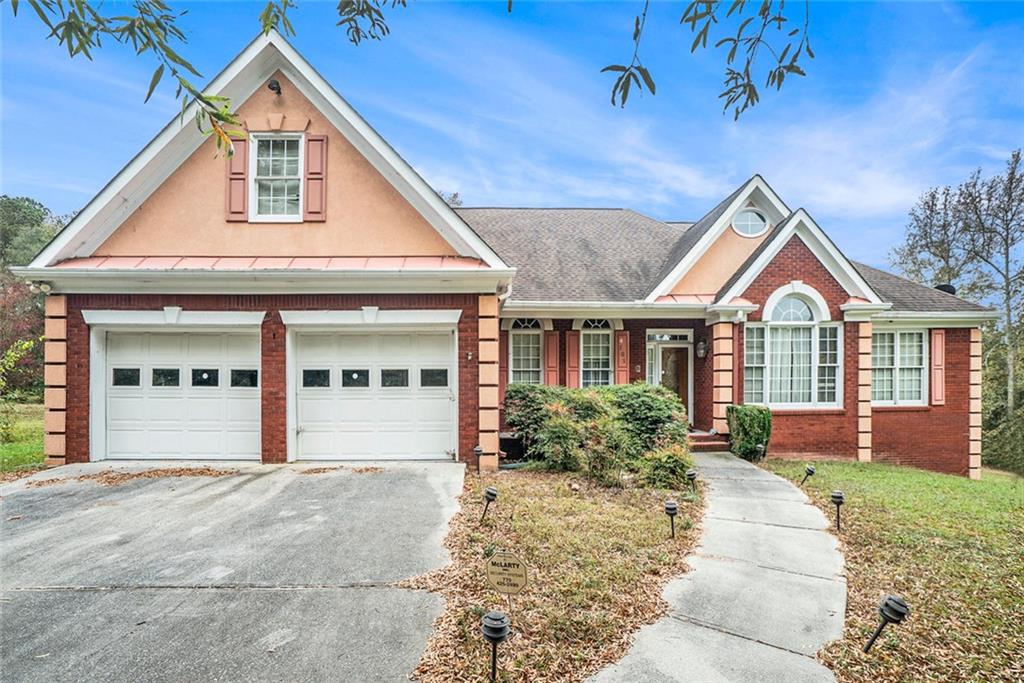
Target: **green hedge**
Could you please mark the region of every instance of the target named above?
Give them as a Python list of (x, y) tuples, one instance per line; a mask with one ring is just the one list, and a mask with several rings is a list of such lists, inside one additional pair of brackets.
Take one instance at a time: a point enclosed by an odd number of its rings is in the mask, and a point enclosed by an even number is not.
[(992, 430), (987, 431), (984, 437), (982, 463), (986, 466), (1007, 470), (1024, 475), (1024, 407)]
[(772, 422), (770, 410), (764, 406), (746, 405), (732, 405), (727, 407), (727, 420), (730, 438), (730, 449), (735, 455), (750, 461), (755, 461), (762, 458), (767, 454), (772, 428)]
[[(665, 472), (692, 466), (687, 449), (687, 421), (684, 407), (675, 394), (663, 388), (638, 383), (631, 385), (584, 389), (573, 389), (555, 386), (514, 384), (508, 387), (505, 398), (505, 421), (523, 440), (526, 456), (550, 469), (575, 471), (581, 470), (599, 481), (610, 484), (617, 482), (623, 469), (634, 470), (654, 485), (652, 478), (661, 481), (674, 480), (674, 476)], [(671, 449), (672, 458), (652, 466), (645, 456), (651, 453)], [(659, 469), (657, 474), (651, 474), (652, 467)]]

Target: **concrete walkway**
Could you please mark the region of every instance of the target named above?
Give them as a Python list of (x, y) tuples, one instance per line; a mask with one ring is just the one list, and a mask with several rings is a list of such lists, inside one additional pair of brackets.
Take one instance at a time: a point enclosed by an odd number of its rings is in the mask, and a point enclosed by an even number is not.
[(641, 629), (626, 657), (591, 678), (595, 683), (700, 681), (706, 683), (733, 681), (835, 681), (831, 672), (813, 657), (826, 642), (841, 638), (846, 600), (846, 584), (836, 539), (826, 531), (830, 522), (792, 483), (726, 453), (695, 454), (707, 491), (707, 506), (700, 545), (689, 559), (691, 570), (665, 587), (670, 612), (656, 623)]

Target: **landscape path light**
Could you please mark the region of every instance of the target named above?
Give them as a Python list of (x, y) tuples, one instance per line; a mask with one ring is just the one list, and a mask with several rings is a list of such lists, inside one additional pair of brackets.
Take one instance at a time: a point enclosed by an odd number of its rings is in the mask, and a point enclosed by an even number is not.
[(492, 646), (490, 679), (491, 683), (495, 683), (497, 670), (497, 646), (508, 638), (510, 634), (510, 620), (505, 613), (495, 610), (483, 615), (481, 622), (481, 630), (484, 637)]
[(664, 506), (666, 515), (670, 518), (671, 532), (671, 538), (675, 538), (674, 518), (678, 513), (678, 505), (676, 501), (672, 500), (667, 500)]
[(480, 521), (483, 522), (489, 508), (490, 504), (496, 500), (498, 496), (498, 490), (492, 486), (486, 488), (484, 492), (485, 507)]
[(909, 614), (910, 610), (907, 604), (900, 596), (888, 595), (884, 597), (879, 606), (880, 623), (863, 649), (865, 653), (869, 652), (872, 646), (887, 624), (891, 623), (899, 625)]
[(807, 465), (805, 468), (805, 475), (801, 482), (799, 486), (802, 487), (805, 482), (806, 482), (808, 478), (814, 475), (816, 471), (814, 465)]
[(691, 488), (694, 494), (696, 494), (696, 482), (698, 475), (697, 471), (694, 469), (688, 469), (685, 474), (686, 478), (690, 482)]
[(840, 510), (842, 505), (845, 503), (845, 497), (843, 492), (839, 490), (835, 490), (831, 492), (831, 501), (836, 507), (836, 527), (837, 531), (841, 530)]

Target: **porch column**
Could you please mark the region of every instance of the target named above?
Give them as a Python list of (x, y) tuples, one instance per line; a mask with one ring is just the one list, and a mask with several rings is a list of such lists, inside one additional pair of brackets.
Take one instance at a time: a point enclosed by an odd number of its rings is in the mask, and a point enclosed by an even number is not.
[(871, 394), (872, 372), (872, 322), (859, 322), (858, 327), (858, 393), (857, 410), (858, 440), (857, 455), (858, 461), (869, 463), (872, 459), (872, 417)]
[(982, 332), (980, 328), (970, 328), (970, 370), (969, 393), (969, 467), (968, 474), (971, 479), (981, 479), (982, 452), (981, 428), (982, 394)]
[(52, 295), (45, 298), (44, 388), (44, 445), (45, 465), (49, 468), (65, 464), (66, 455), (67, 329), (67, 298), (62, 295)]
[(498, 467), (499, 439), (499, 340), (498, 300), (496, 295), (480, 295), (478, 307), (478, 326), (479, 412), (479, 432), (478, 443), (483, 451), (477, 464), (479, 472), (496, 471)]
[(734, 351), (733, 344), (734, 324), (730, 322), (721, 322), (712, 325), (713, 386), (713, 415), (712, 426), (720, 434), (728, 434), (728, 427), (726, 417), (727, 407), (733, 403), (733, 385)]

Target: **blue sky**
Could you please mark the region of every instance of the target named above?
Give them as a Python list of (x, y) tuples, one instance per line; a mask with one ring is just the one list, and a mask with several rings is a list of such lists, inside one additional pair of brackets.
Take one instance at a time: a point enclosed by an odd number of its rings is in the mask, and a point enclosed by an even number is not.
[[(789, 80), (781, 93), (765, 92), (762, 103), (735, 122), (719, 108), (723, 54), (716, 50), (690, 55), (690, 32), (678, 24), (682, 2), (654, 2), (641, 55), (657, 81), (658, 95), (632, 99), (624, 111), (609, 105), (610, 79), (599, 68), (629, 59), (632, 22), (643, 2), (516, 2), (510, 16), (503, 3), (419, 1), (389, 13), (392, 34), (382, 42), (352, 47), (334, 24), (333, 3), (300, 1), (293, 17), (298, 33), (291, 41), (436, 189), (460, 192), (467, 205), (540, 206), (626, 206), (665, 220), (695, 220), (753, 173), (761, 173), (791, 207), (805, 207), (851, 258), (885, 266), (891, 246), (900, 241), (908, 208), (928, 186), (958, 182), (978, 166), (988, 173), (1000, 171), (1011, 150), (1024, 144), (1024, 3), (811, 3), (811, 36), (817, 59), (806, 63), (807, 78)], [(7, 2), (0, 6), (0, 126), (0, 193), (34, 196), (60, 214), (82, 207), (177, 111), (169, 81), (144, 105), (143, 99), (154, 64), (115, 44), (104, 48), (92, 63), (67, 57), (25, 7), (15, 20)], [(258, 2), (170, 2), (190, 10), (182, 22), (190, 36), (183, 53), (210, 79), (257, 31)]]

